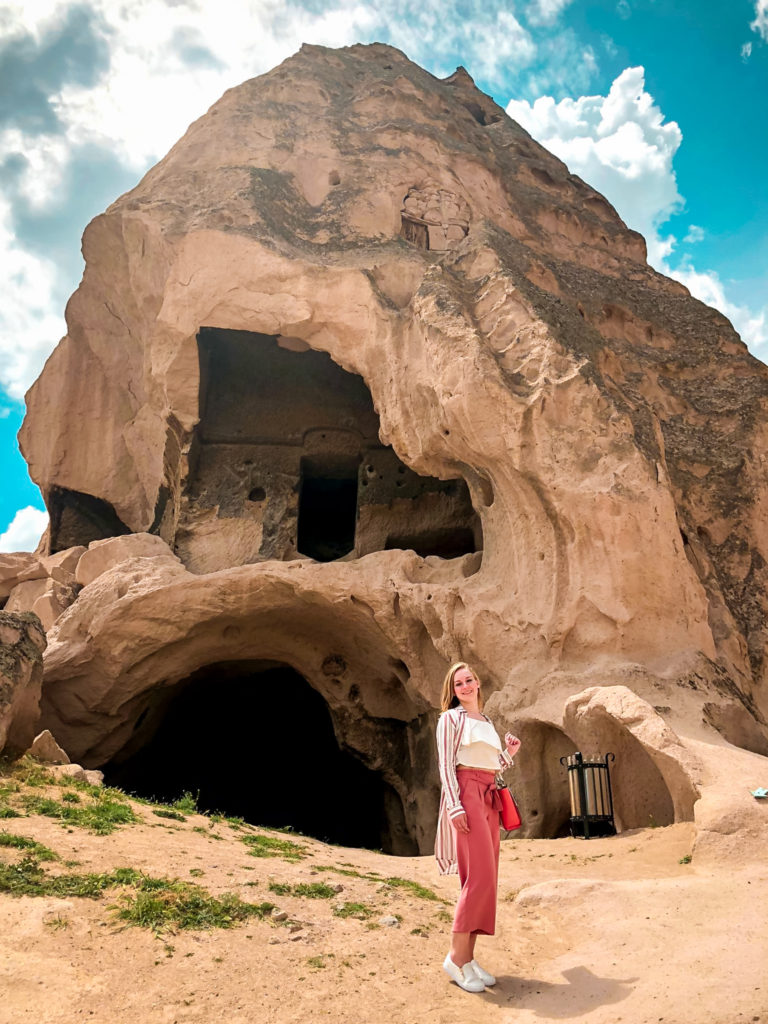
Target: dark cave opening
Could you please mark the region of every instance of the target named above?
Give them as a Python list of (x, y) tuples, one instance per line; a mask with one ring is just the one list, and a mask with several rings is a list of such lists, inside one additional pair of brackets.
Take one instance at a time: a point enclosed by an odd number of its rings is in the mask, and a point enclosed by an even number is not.
[(357, 512), (359, 459), (320, 459), (305, 456), (301, 461), (301, 468), (298, 519), (297, 546), (300, 553), (323, 562), (332, 561), (349, 553), (354, 549)]
[(104, 500), (92, 495), (53, 485), (47, 495), (46, 502), (50, 517), (50, 553), (53, 554), (74, 546), (87, 546), (94, 541), (127, 534), (132, 531), (120, 520), (111, 504)]
[(103, 768), (106, 783), (138, 796), (170, 803), (187, 791), (196, 796), (199, 810), (239, 817), (254, 825), (286, 827), (334, 844), (402, 852), (392, 849), (390, 815), (401, 804), (395, 792), (380, 776), (338, 745), (327, 703), (300, 674), (288, 666), (261, 662), (229, 662), (206, 666), (184, 680), (137, 720), (134, 741)]
[(436, 556), (447, 559), (458, 557), (477, 551), (474, 531), (469, 528), (449, 528), (426, 530), (409, 535), (400, 535), (388, 536), (385, 545), (385, 550), (401, 549), (412, 550), (422, 558)]

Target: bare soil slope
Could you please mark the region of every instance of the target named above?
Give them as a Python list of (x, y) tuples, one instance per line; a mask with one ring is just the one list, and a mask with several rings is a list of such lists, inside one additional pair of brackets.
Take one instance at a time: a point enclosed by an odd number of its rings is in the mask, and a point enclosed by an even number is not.
[[(365, 850), (334, 847), (304, 837), (259, 829), (233, 821), (168, 810), (81, 785), (50, 785), (38, 769), (23, 768), (0, 779), (0, 814), (4, 814), (0, 836), (27, 837), (54, 851), (61, 860), (39, 860), (41, 850), (0, 845), (0, 874), (5, 886), (37, 861), (37, 877), (100, 875), (122, 868), (196, 884), (215, 897), (231, 892), (250, 904), (274, 903), (280, 920), (270, 910), (225, 929), (150, 928), (130, 925), (116, 917), (120, 908), (135, 907), (141, 883), (108, 887), (98, 898), (0, 895), (0, 1023), (68, 1024), (82, 1020), (128, 1024), (246, 1024), (326, 1019), (343, 1024), (497, 1024), (578, 1020), (588, 1024), (733, 1024), (768, 1020), (768, 917), (764, 909), (768, 868), (764, 862), (702, 867), (692, 858), (693, 828), (687, 824), (628, 832), (609, 840), (511, 840), (502, 844), (498, 933), (479, 944), (480, 961), (499, 976), (497, 987), (478, 996), (463, 993), (441, 973), (457, 880), (439, 877), (431, 857), (396, 858)], [(92, 822), (103, 831), (111, 804), (130, 808), (137, 820), (102, 836), (78, 825), (76, 815), (93, 808)], [(144, 918), (150, 921), (157, 892), (144, 895)]]

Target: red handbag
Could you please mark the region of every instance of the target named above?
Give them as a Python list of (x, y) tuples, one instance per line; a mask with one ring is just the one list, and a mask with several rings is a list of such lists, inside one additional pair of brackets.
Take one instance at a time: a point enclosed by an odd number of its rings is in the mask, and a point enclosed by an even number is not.
[(512, 831), (521, 827), (521, 820), (519, 810), (513, 796), (506, 785), (506, 784), (497, 785), (497, 791), (499, 794), (501, 802), (501, 810), (500, 814), (502, 827), (507, 831)]

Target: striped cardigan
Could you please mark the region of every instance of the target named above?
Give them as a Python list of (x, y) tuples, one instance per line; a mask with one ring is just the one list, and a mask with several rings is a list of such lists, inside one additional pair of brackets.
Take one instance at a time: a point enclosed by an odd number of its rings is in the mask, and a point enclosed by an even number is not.
[[(442, 713), (438, 721), (437, 732), (438, 765), (442, 788), (435, 846), (435, 854), (440, 874), (454, 874), (458, 872), (455, 831), (451, 820), (464, 812), (460, 797), (456, 768), (458, 752), (467, 719), (464, 707), (456, 707)], [(499, 759), (499, 769), (503, 770), (514, 763), (506, 749), (502, 749)], [(491, 721), (485, 716), (486, 721)]]

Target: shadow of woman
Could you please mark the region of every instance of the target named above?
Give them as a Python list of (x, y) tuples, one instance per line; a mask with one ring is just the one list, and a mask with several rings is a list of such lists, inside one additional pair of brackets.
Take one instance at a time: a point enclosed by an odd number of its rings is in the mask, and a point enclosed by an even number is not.
[(512, 1004), (519, 1009), (530, 1009), (538, 1016), (555, 1019), (576, 1017), (587, 1013), (602, 1005), (617, 1003), (631, 995), (638, 978), (618, 979), (599, 977), (583, 966), (578, 966), (562, 972), (566, 983), (560, 984), (500, 975), (494, 989), (486, 989), (483, 998), (501, 1006)]

